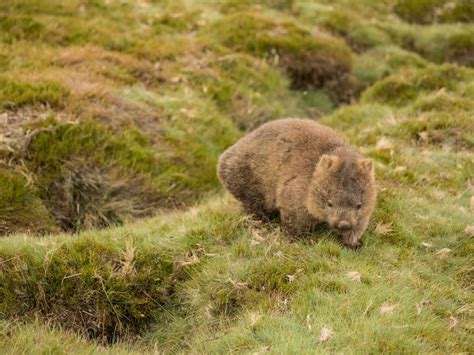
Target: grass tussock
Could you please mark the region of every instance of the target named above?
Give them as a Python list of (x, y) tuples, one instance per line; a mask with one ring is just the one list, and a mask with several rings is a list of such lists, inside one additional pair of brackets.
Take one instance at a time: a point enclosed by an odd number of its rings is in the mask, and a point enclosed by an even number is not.
[(212, 24), (211, 30), (216, 38), (224, 45), (234, 50), (247, 52), (262, 57), (268, 58), (284, 69), (291, 79), (293, 86), (297, 88), (325, 88), (335, 97), (344, 101), (350, 97), (351, 85), (349, 75), (352, 63), (351, 51), (343, 42), (324, 33), (313, 33), (291, 21), (275, 21), (273, 18), (250, 12), (243, 12), (229, 15)]
[(474, 4), (468, 0), (458, 0), (447, 3), (439, 0), (423, 0), (419, 1), (413, 0), (399, 0), (395, 5), (394, 10), (400, 17), (410, 22), (421, 24), (429, 24), (435, 22), (471, 22), (474, 17)]
[(31, 83), (25, 82), (21, 82), (4, 77), (0, 77), (0, 94), (1, 108), (3, 109), (14, 108), (29, 105), (46, 104), (52, 106), (60, 106), (64, 104), (64, 101), (68, 94), (67, 90), (57, 82), (37, 82)]

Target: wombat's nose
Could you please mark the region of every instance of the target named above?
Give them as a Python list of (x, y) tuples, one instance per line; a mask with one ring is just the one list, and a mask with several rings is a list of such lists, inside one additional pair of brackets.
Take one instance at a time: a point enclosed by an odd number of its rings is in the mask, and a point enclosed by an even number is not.
[(344, 220), (342, 220), (337, 224), (337, 228), (340, 230), (347, 230), (351, 229), (352, 226), (351, 225), (348, 221)]

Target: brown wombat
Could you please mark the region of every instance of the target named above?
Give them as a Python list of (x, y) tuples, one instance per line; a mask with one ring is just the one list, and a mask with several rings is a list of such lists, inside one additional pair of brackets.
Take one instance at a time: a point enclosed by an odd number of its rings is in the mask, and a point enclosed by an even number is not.
[(343, 244), (352, 247), (360, 247), (361, 237), (366, 229), (376, 201), (375, 179), (372, 161), (363, 157), (352, 148), (333, 130), (308, 119), (281, 119), (264, 124), (241, 139), (222, 154), (218, 163), (218, 176), (223, 184), (243, 205), (246, 211), (258, 218), (265, 219), (278, 211), (286, 234), (294, 237), (310, 231), (316, 224), (327, 223), (342, 236)]

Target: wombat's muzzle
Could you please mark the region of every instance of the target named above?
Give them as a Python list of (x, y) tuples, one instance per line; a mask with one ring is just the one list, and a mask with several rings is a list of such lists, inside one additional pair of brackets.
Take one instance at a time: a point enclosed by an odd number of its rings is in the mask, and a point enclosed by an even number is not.
[(334, 227), (340, 231), (347, 231), (351, 229), (352, 228), (352, 224), (349, 222), (345, 220), (340, 220)]

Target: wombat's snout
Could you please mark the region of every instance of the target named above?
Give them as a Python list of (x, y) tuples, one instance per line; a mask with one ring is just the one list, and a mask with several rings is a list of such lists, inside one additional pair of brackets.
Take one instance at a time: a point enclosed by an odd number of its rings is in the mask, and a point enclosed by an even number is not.
[(349, 221), (345, 220), (341, 220), (338, 222), (337, 223), (335, 227), (339, 230), (342, 231), (346, 231), (351, 229), (352, 228), (352, 224)]

